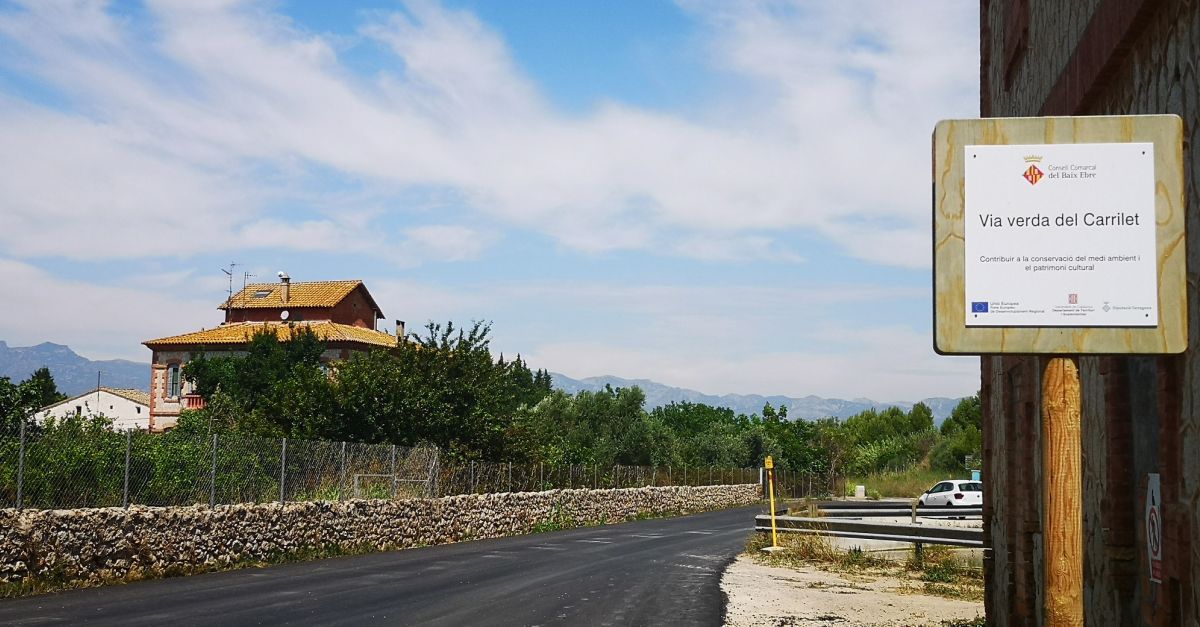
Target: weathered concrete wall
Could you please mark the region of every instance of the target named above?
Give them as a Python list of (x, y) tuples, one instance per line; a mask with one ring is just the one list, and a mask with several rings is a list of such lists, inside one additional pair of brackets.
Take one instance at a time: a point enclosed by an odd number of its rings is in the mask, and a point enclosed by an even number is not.
[(130, 578), (154, 577), (219, 569), (239, 562), (265, 561), (283, 555), (336, 549), (341, 551), (388, 550), (528, 533), (549, 523), (566, 527), (622, 521), (636, 517), (684, 514), (752, 504), (760, 501), (760, 488), (756, 483), (730, 486), (656, 487), (610, 490), (557, 490), (541, 492), (470, 495), (400, 501), (370, 500), (217, 506), (104, 508), (68, 510), (0, 510), (0, 584), (28, 580), (89, 585)]
[[(1200, 118), (1200, 3), (1190, 0), (1088, 0), (1058, 3), (1029, 0), (982, 0), (981, 5), (981, 113), (984, 117), (1174, 113), (1184, 120), (1188, 236), (1189, 350), (1182, 357), (1089, 357), (1080, 359), (1082, 386), (1085, 613), (1088, 625), (1200, 625), (1200, 412), (1200, 301), (1196, 300), (1200, 266)], [(1000, 625), (1042, 624), (1040, 381), (1044, 360), (1033, 357), (984, 357), (982, 362), (985, 454), (985, 534), (993, 549), (985, 564), (988, 581), (986, 602), (989, 622)], [(1162, 475), (1164, 548), (1163, 583), (1150, 583), (1143, 522), (1147, 472)], [(1027, 48), (1014, 54), (1013, 42), (1023, 13), (1028, 17)]]

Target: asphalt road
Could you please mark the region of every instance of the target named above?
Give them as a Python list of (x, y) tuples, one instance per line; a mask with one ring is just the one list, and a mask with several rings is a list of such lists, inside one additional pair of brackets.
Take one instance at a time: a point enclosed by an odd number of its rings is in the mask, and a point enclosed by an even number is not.
[(718, 587), (722, 571), (744, 547), (757, 515), (767, 508), (751, 507), (671, 519), (662, 519), (277, 566), (175, 578), (0, 601), (0, 625), (80, 624), (99, 625), (264, 625), (285, 624), (350, 625), (377, 624), (420, 625), (721, 625), (725, 601)]

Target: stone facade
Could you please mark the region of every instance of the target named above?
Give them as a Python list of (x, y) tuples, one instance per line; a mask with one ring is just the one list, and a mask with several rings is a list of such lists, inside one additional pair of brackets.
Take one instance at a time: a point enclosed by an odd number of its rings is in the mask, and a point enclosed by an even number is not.
[[(1189, 0), (1098, 0), (1050, 2), (982, 0), (981, 5), (981, 114), (986, 117), (1174, 113), (1184, 120), (1188, 235), (1189, 347), (1185, 355), (1164, 357), (1087, 357), (1080, 359), (1082, 385), (1084, 561), (1085, 618), (1089, 625), (1200, 625), (1200, 359), (1200, 308), (1195, 289), (1200, 268), (1200, 160), (1197, 154), (1200, 124), (1200, 3)], [(1014, 356), (982, 358), (982, 393), (984, 410), (985, 540), (993, 548), (985, 562), (988, 622), (999, 625), (1041, 625), (1043, 583), (1040, 382), (1046, 359)], [(1162, 583), (1150, 582), (1144, 523), (1147, 473), (1161, 474), (1165, 539)]]
[[(240, 563), (264, 561), (281, 556), (327, 551), (342, 552), (382, 551), (529, 533), (549, 523), (568, 527), (618, 522), (641, 516), (679, 515), (759, 503), (762, 492), (758, 484), (656, 487), (608, 490), (556, 490), (540, 492), (463, 495), (434, 499), (254, 504), (222, 506), (101, 508), (69, 510), (0, 510), (0, 583), (42, 582), (54, 585), (97, 585), (109, 582), (216, 570)], [(747, 530), (754, 524), (748, 517)]]

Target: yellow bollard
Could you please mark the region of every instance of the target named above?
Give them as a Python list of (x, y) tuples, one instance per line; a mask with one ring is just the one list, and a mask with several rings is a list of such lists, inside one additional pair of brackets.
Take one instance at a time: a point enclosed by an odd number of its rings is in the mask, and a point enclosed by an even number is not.
[(772, 548), (778, 548), (776, 521), (776, 511), (773, 486), (774, 484), (774, 470), (773, 459), (771, 456), (767, 456), (764, 463), (768, 476), (768, 482), (772, 531)]

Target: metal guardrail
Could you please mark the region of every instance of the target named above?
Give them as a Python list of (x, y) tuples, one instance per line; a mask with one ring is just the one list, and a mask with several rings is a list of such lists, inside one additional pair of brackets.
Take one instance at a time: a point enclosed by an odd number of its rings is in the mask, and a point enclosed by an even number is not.
[[(934, 507), (919, 506), (914, 510), (912, 503), (906, 503), (902, 501), (860, 502), (819, 501), (810, 503), (810, 513), (826, 517), (850, 518), (893, 517), (924, 517), (930, 518), (951, 517), (982, 516), (982, 506), (958, 507)], [(776, 515), (787, 514), (790, 508), (785, 506), (777, 510)], [(791, 509), (807, 509), (803, 507), (794, 507)]]
[[(910, 523), (886, 523), (828, 517), (814, 518), (787, 516), (775, 516), (777, 531), (864, 539), (971, 547), (983, 547), (983, 530), (976, 528), (946, 527), (932, 526)], [(771, 532), (771, 515), (760, 515), (755, 518), (757, 532)]]
[[(818, 510), (824, 517), (849, 518), (892, 517), (909, 517), (912, 513), (912, 507), (898, 507), (900, 508), (840, 509), (827, 510), (823, 508)], [(916, 517), (949, 517), (982, 516), (982, 507), (929, 507), (927, 508), (917, 508)]]

